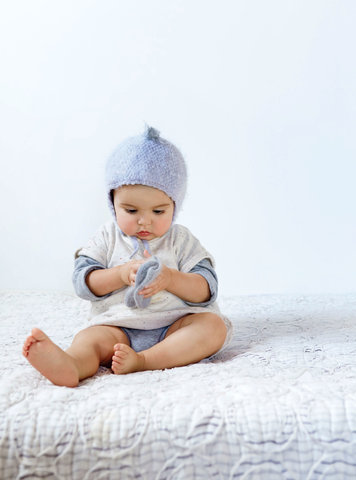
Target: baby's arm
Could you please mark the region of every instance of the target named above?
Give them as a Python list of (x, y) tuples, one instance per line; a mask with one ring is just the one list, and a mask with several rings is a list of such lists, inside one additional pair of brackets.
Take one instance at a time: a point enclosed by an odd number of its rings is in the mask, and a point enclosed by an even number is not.
[(171, 293), (179, 297), (184, 301), (194, 303), (200, 303), (207, 302), (210, 298), (211, 295), (208, 283), (204, 277), (195, 273), (184, 273), (174, 269), (171, 269), (171, 282), (167, 289)]
[[(211, 294), (208, 282), (202, 275), (195, 273), (184, 273), (177, 270), (163, 265), (161, 272), (154, 281), (140, 292), (145, 298), (149, 298), (160, 291), (165, 290), (179, 297), (184, 301), (194, 303), (202, 303), (207, 302), (210, 298)], [(150, 256), (146, 253), (145, 251), (145, 256)]]
[(145, 260), (132, 260), (124, 264), (110, 268), (100, 269), (94, 270), (89, 273), (86, 278), (86, 284), (92, 293), (97, 296), (103, 296), (116, 290), (118, 290), (125, 286), (134, 285), (136, 274), (139, 267)]

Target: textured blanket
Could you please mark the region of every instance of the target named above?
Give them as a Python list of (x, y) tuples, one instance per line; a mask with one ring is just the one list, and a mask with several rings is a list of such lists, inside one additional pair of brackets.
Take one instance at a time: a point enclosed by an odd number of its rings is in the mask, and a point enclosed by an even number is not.
[(63, 348), (69, 345), (74, 333), (85, 325), (89, 304), (69, 294), (25, 291), (5, 291), (0, 294), (1, 371), (0, 388), (0, 479), (148, 479), (210, 479), (287, 480), (356, 479), (356, 295), (320, 296), (260, 296), (224, 298), (220, 301), (221, 310), (235, 323), (235, 336), (228, 348), (219, 356), (185, 367), (117, 376), (102, 367), (93, 378), (84, 381), (76, 389), (54, 386), (33, 369), (21, 355), (22, 344), (33, 325), (42, 328)]

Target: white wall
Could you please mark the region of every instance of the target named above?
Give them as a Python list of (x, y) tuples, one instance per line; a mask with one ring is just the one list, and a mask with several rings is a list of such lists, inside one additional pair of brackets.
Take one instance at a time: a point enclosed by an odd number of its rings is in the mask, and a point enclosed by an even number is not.
[(141, 131), (145, 121), (161, 130), (162, 134), (177, 144), (185, 154), (190, 174), (189, 193), (178, 221), (187, 225), (216, 256), (222, 294), (338, 292), (355, 291), (356, 251), (355, 193), (356, 161), (356, 83), (355, 44), (356, 3), (352, 0), (245, 1), (227, 0), (78, 1), (14, 0), (0, 5), (1, 74), (0, 79), (0, 156), (1, 269), (0, 288), (41, 288), (71, 290), (73, 254), (109, 215), (103, 187), (103, 168), (107, 157), (121, 139)]

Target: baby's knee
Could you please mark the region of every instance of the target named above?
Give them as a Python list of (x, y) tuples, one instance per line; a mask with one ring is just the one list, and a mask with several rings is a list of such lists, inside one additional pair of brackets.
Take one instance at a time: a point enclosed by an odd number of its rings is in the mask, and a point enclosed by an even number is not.
[(80, 341), (82, 342), (97, 338), (100, 336), (100, 329), (99, 329), (95, 326), (91, 327), (89, 327), (82, 330), (76, 333), (74, 337), (74, 341)]
[(209, 313), (209, 322), (212, 334), (216, 338), (217, 342), (223, 344), (226, 338), (227, 332), (227, 328), (224, 321), (223, 320), (219, 315), (211, 313)]

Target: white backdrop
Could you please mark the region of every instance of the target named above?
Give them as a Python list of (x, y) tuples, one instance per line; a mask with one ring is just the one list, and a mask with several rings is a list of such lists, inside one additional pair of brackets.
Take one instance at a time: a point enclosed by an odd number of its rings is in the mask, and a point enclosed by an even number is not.
[(70, 291), (74, 253), (109, 216), (103, 185), (103, 170), (107, 157), (121, 139), (140, 132), (146, 122), (161, 130), (162, 135), (176, 143), (186, 157), (189, 171), (188, 195), (178, 222), (187, 225), (216, 258), (221, 294), (298, 293), (346, 292), (355, 290), (356, 255), (355, 189), (356, 167), (356, 75), (355, 56), (356, 34), (356, 3), (352, 0), (245, 1), (227, 0), (137, 0), (13, 1), (0, 4), (1, 73), (0, 78), (0, 153), (1, 265), (0, 288), (44, 288)]

